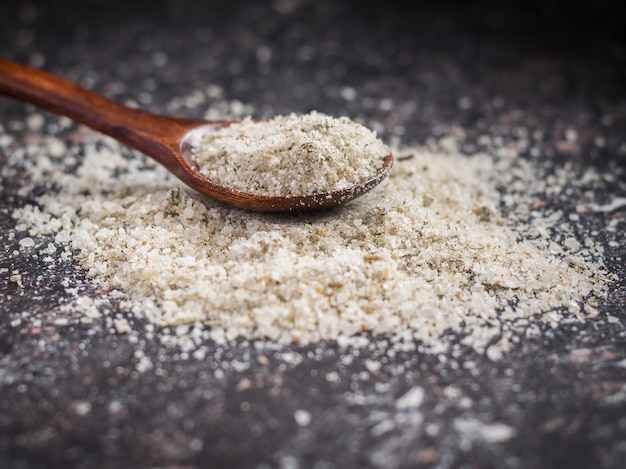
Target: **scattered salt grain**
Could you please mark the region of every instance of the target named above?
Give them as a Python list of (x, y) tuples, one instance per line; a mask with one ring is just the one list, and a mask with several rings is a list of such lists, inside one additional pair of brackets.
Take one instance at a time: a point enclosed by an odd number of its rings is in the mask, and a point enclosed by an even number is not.
[(424, 398), (424, 388), (417, 386), (415, 386), (408, 391), (403, 395), (396, 401), (396, 408), (400, 410), (410, 409), (414, 409), (419, 407), (422, 403)]
[(300, 427), (306, 427), (310, 425), (312, 420), (312, 416), (311, 412), (301, 409), (299, 409), (294, 412), (293, 418)]
[(605, 204), (592, 204), (588, 207), (593, 211), (598, 212), (610, 212), (618, 210), (626, 207), (626, 197), (615, 197), (609, 203)]
[(52, 137), (48, 143), (48, 149), (49, 155), (53, 158), (60, 158), (66, 154), (67, 150), (65, 143), (61, 140), (57, 138)]
[(29, 130), (33, 131), (33, 132), (41, 130), (45, 122), (44, 117), (38, 113), (34, 113), (29, 115), (26, 119), (26, 124)]
[(564, 246), (571, 250), (576, 251), (580, 249), (581, 247), (580, 243), (573, 237), (567, 237), (564, 242)]
[(454, 421), (454, 428), (461, 433), (462, 440), (469, 442), (480, 440), (490, 443), (501, 443), (506, 441), (515, 436), (516, 432), (515, 428), (502, 423), (483, 423), (478, 420), (472, 419), (459, 418)]
[(34, 240), (30, 237), (24, 237), (26, 238), (22, 238), (19, 242), (19, 245), (24, 248), (29, 248), (34, 246), (35, 244)]
[(340, 94), (341, 96), (344, 100), (349, 101), (353, 101), (355, 100), (357, 96), (357, 91), (352, 87), (346, 86), (342, 88), (341, 87)]
[(120, 413), (123, 409), (123, 405), (121, 401), (116, 399), (117, 400), (112, 400), (107, 407), (108, 412), (111, 414), (115, 415)]
[(131, 332), (132, 330), (130, 324), (127, 319), (123, 318), (119, 318), (113, 321), (113, 325), (115, 329), (118, 334), (127, 334)]
[(365, 361), (365, 366), (369, 372), (374, 373), (378, 372), (381, 368), (382, 367), (382, 363), (377, 360), (369, 359)]
[(20, 274), (14, 274), (9, 277), (9, 279), (10, 281), (17, 284), (21, 287), (23, 287), (22, 279), (22, 275)]
[(396, 428), (396, 422), (391, 419), (385, 419), (378, 423), (370, 429), (370, 434), (374, 437), (379, 437), (391, 431)]
[(91, 412), (92, 406), (88, 401), (77, 401), (73, 404), (73, 408), (76, 414), (80, 416), (85, 416)]

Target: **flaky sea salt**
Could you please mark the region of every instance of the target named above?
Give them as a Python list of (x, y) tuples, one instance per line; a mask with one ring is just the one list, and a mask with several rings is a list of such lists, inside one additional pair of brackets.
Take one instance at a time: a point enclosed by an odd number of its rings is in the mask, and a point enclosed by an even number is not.
[(389, 150), (374, 132), (346, 117), (336, 118), (316, 112), (301, 115), (278, 116), (266, 121), (257, 121), (247, 118), (242, 121), (217, 129), (199, 129), (192, 139), (192, 158), (198, 163), (200, 173), (217, 184), (242, 191), (272, 195), (293, 196), (321, 193), (341, 189), (361, 182), (376, 174), (381, 168)]

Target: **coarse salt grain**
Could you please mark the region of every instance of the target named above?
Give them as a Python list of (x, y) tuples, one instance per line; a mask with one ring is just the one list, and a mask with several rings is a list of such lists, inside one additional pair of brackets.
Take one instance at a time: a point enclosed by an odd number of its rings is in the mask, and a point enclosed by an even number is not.
[(309, 426), (312, 420), (312, 415), (309, 411), (301, 409), (299, 409), (294, 412), (294, 419), (299, 426), (301, 427), (305, 427)]
[(24, 237), (26, 238), (22, 238), (19, 242), (19, 244), (21, 247), (28, 248), (33, 247), (35, 244), (34, 240), (30, 237)]

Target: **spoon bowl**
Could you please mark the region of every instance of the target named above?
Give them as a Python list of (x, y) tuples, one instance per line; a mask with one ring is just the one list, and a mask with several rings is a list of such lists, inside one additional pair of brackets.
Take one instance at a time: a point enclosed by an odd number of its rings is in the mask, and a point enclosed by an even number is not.
[(195, 190), (215, 200), (244, 209), (267, 212), (304, 211), (323, 209), (337, 206), (362, 195), (380, 183), (389, 173), (393, 164), (392, 154), (381, 155), (381, 165), (376, 173), (354, 185), (327, 192), (290, 196), (269, 195), (241, 191), (214, 183), (200, 173), (197, 165), (191, 158), (191, 138), (194, 133), (227, 126), (240, 121), (234, 120), (208, 121), (165, 116), (130, 107), (93, 92), (63, 78), (38, 69), (0, 58), (0, 93), (35, 105), (48, 111), (59, 114), (86, 125), (138, 150), (157, 161), (175, 175), (184, 183)]

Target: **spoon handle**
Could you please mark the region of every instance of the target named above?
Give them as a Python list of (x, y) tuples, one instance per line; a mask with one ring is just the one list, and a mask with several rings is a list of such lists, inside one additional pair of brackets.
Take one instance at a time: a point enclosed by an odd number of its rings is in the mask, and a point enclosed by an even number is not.
[(171, 152), (177, 153), (180, 138), (194, 125), (200, 125), (203, 121), (162, 116), (124, 105), (80, 86), (63, 78), (38, 69), (0, 58), (0, 93), (32, 104), (57, 114), (63, 115), (108, 135), (125, 144), (151, 156), (167, 166), (171, 158)]

